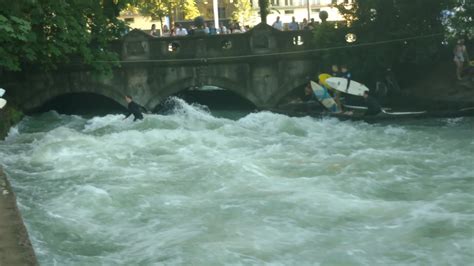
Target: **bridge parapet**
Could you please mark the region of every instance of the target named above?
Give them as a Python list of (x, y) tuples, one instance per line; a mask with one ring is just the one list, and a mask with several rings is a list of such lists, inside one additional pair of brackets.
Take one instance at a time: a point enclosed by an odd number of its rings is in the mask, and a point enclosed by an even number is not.
[(279, 31), (265, 24), (260, 24), (247, 33), (219, 35), (193, 35), (155, 38), (139, 30), (134, 30), (124, 37), (122, 41), (122, 61), (161, 61), (161, 63), (174, 63), (178, 62), (181, 63), (186, 60), (193, 62), (203, 60), (207, 63), (210, 58), (213, 62), (223, 60), (235, 60), (241, 57), (247, 60), (254, 55), (276, 55), (280, 53), (284, 55), (287, 52), (301, 51), (310, 48), (310, 43), (312, 36), (311, 31)]
[(17, 101), (25, 111), (34, 110), (53, 98), (70, 93), (94, 93), (110, 98), (124, 105), (123, 95), (131, 95), (139, 102), (152, 111), (164, 98), (186, 89), (206, 85), (216, 86), (227, 89), (247, 99), (260, 108), (274, 107), (291, 92), (308, 82), (308, 77), (313, 77), (317, 70), (317, 56), (304, 50), (311, 49), (312, 31), (279, 31), (265, 24), (260, 24), (248, 32), (240, 34), (173, 37), (156, 38), (138, 30), (132, 31), (122, 39), (111, 43), (112, 49), (120, 54), (121, 67), (114, 67), (111, 75), (98, 75), (86, 66), (63, 67), (53, 72), (35, 71), (24, 73), (24, 77), (17, 79), (11, 78), (11, 84), (4, 84), (5, 87), (15, 88)]

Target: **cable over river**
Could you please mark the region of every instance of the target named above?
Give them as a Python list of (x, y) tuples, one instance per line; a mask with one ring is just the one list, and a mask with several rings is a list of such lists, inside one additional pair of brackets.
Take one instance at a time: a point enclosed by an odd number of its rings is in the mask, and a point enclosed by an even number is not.
[(234, 264), (255, 265), (269, 264), (280, 265), (466, 265), (474, 261), (473, 237), (474, 227), (474, 118), (419, 120), (395, 124), (369, 124), (362, 122), (343, 122), (335, 119), (293, 118), (268, 112), (243, 114), (237, 113), (210, 113), (201, 107), (176, 99), (177, 109), (170, 115), (147, 115), (144, 120), (135, 123), (118, 115), (87, 118), (50, 112), (24, 119), (0, 145), (0, 158), (12, 184), (40, 265), (213, 265)]

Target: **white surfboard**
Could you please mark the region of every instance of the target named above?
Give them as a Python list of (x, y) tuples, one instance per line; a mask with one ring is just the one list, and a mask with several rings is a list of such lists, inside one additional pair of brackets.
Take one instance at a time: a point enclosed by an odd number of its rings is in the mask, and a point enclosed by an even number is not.
[(5, 99), (1, 98), (0, 99), (0, 109), (1, 109), (6, 105), (7, 101)]
[(4, 95), (6, 91), (2, 88), (0, 88), (0, 97), (2, 97)]
[(389, 115), (401, 115), (399, 116), (407, 115), (411, 115), (422, 114), (426, 113), (426, 111), (422, 111), (406, 112), (388, 112), (382, 109), (382, 112)]
[(364, 85), (353, 80), (351, 80), (348, 88), (347, 89), (347, 84), (348, 80), (345, 78), (333, 77), (326, 79), (326, 83), (330, 85), (333, 89), (349, 94), (358, 96), (362, 96), (364, 92), (365, 91), (369, 91), (369, 89)]
[[(360, 110), (366, 110), (369, 109), (365, 106), (360, 106), (350, 105), (344, 104), (344, 107), (351, 109)], [(391, 108), (389, 107), (382, 107), (382, 110), (387, 111), (391, 110)]]
[(315, 82), (311, 81), (310, 83), (314, 94), (316, 97), (323, 105), (325, 107), (330, 111), (334, 113), (337, 113), (342, 112), (341, 111), (334, 100), (330, 95), (326, 88), (325, 88), (321, 86)]

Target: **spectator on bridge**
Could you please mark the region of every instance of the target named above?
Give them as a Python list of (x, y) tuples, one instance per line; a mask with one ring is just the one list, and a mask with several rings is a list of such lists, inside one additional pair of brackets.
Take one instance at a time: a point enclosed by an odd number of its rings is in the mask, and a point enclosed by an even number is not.
[(292, 31), (299, 30), (299, 26), (297, 22), (296, 23), (295, 18), (293, 15), (292, 20), (289, 24), (288, 26), (288, 30)]
[(218, 31), (217, 30), (212, 24), (209, 28), (209, 35), (216, 35)]
[(187, 28), (181, 27), (183, 26), (179, 23), (176, 23), (175, 26), (175, 35), (178, 36), (184, 36), (188, 35), (188, 33), (186, 29)]
[(154, 37), (159, 37), (159, 34), (156, 29), (156, 25), (154, 24), (152, 24), (150, 32), (150, 35)]
[(305, 30), (309, 30), (309, 26), (308, 21), (305, 17), (303, 20), (303, 21), (300, 26), (300, 29)]
[[(191, 30), (189, 31), (189, 35), (208, 35), (209, 33), (209, 29), (206, 24), (204, 18), (201, 16), (199, 16), (194, 19), (194, 25), (191, 26)], [(206, 30), (207, 28), (207, 32)]]
[(194, 35), (196, 30), (196, 27), (193, 25), (191, 25), (189, 29), (188, 31), (187, 29), (188, 35)]
[(239, 23), (235, 23), (231, 25), (230, 28), (231, 29), (231, 33), (242, 33), (242, 31), (241, 31)]
[(172, 24), (170, 27), (170, 36), (176, 36), (176, 31), (174, 26)]
[(210, 33), (210, 29), (205, 21), (204, 26), (204, 33), (207, 35), (211, 34)]
[(220, 34), (228, 34), (228, 30), (226, 26), (222, 23), (220, 25)]
[(272, 27), (278, 30), (282, 31), (283, 29), (283, 24), (280, 20), (280, 18), (281, 17), (277, 16), (276, 20), (272, 25)]
[(162, 37), (169, 37), (171, 36), (171, 32), (168, 27), (167, 25), (164, 25), (162, 29)]
[(308, 26), (309, 30), (312, 30), (316, 28), (316, 23), (314, 19), (315, 18), (311, 18), (309, 23)]

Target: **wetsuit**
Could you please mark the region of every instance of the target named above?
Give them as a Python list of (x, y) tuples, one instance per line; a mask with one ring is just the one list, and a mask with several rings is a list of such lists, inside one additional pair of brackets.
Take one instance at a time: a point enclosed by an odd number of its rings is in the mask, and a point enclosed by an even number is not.
[(381, 106), (380, 105), (374, 97), (370, 96), (368, 96), (365, 100), (367, 107), (368, 108), (365, 114), (366, 116), (369, 115), (375, 115), (379, 114), (382, 110)]
[(134, 116), (134, 121), (138, 120), (142, 120), (143, 118), (143, 116), (141, 110), (142, 107), (133, 101), (128, 104), (128, 112), (125, 118), (129, 118), (128, 117), (133, 114)]
[(346, 78), (347, 79), (346, 92), (347, 92), (351, 82), (351, 73), (349, 72), (341, 72), (341, 74), (340, 74), (342, 78)]

